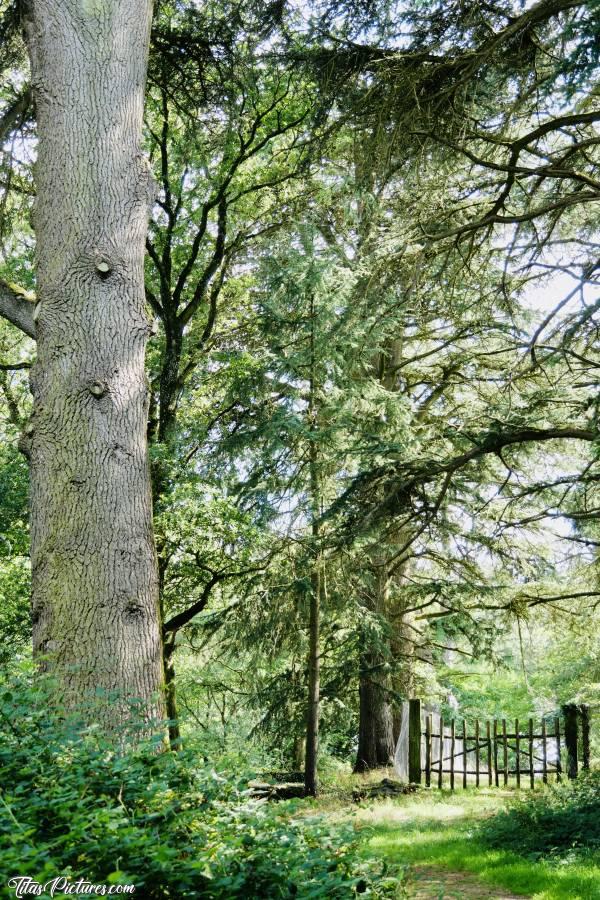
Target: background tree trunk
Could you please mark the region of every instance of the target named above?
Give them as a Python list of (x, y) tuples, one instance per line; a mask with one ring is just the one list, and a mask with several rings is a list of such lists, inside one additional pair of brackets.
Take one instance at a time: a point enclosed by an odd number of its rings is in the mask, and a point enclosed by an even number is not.
[[(158, 586), (147, 447), (148, 393), (144, 365), (149, 328), (144, 309), (144, 247), (153, 182), (141, 148), (144, 96), (152, 5), (151, 0), (30, 0), (25, 13), (38, 125), (39, 147), (35, 173), (38, 302), (35, 315), (38, 356), (30, 377), (34, 408), (31, 426), (31, 515), (34, 651), (37, 656), (45, 654), (71, 704), (96, 688), (142, 699), (147, 715), (164, 716), (164, 682), (159, 621)], [(114, 702), (105, 704), (100, 716), (108, 725), (118, 722), (123, 708)]]
[[(362, 637), (363, 649), (360, 656), (359, 687), (359, 739), (357, 755), (354, 772), (362, 772), (393, 763), (395, 747), (393, 731), (393, 712), (386, 684), (389, 679), (387, 672), (389, 664), (389, 650), (375, 645), (369, 632)], [(384, 565), (373, 569), (373, 595), (367, 598), (366, 607), (378, 615), (385, 616), (389, 581)]]
[(164, 662), (165, 676), (165, 690), (166, 714), (169, 721), (168, 729), (170, 750), (177, 751), (182, 748), (181, 735), (178, 712), (174, 660), (174, 654), (175, 648), (173, 643), (165, 642)]
[(378, 659), (366, 654), (361, 660), (361, 675), (359, 689), (360, 715), (359, 726), (359, 742), (354, 772), (364, 772), (374, 768), (393, 764), (395, 746), (394, 742), (392, 710), (385, 687), (378, 683)]

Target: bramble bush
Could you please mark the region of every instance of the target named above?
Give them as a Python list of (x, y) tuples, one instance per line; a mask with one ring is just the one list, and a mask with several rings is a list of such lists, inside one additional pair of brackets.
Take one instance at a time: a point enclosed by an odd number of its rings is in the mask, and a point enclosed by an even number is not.
[(503, 811), (481, 824), (480, 831), (481, 837), (488, 845), (508, 849), (524, 855), (539, 857), (555, 857), (562, 858), (568, 855), (580, 855), (592, 851), (600, 850), (600, 770), (581, 774), (577, 780), (560, 783), (516, 799)]
[(20, 874), (44, 883), (59, 876), (105, 884), (135, 884), (135, 895), (152, 900), (159, 898), (347, 898), (358, 895), (379, 898), (396, 895), (397, 881), (361, 858), (357, 837), (349, 826), (333, 826), (321, 818), (297, 815), (299, 803), (267, 804), (249, 799), (246, 787), (249, 775), (227, 776), (197, 762), (203, 757), (190, 746), (180, 753), (158, 752), (156, 739), (132, 743), (117, 752), (97, 727), (82, 727), (50, 706), (50, 695), (43, 683), (33, 686), (22, 679), (0, 689), (0, 884)]

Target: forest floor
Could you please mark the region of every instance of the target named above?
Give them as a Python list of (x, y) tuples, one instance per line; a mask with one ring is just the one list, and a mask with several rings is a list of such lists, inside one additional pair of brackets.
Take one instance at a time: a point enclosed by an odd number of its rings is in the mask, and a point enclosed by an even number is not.
[(453, 792), (432, 790), (391, 800), (371, 801), (353, 807), (323, 798), (322, 802), (330, 816), (352, 820), (357, 828), (364, 832), (366, 852), (404, 870), (404, 896), (416, 900), (457, 900), (509, 900), (526, 897), (539, 900), (600, 900), (600, 857), (585, 860), (563, 860), (557, 863), (534, 860), (511, 852), (487, 848), (477, 835), (477, 825), (482, 819), (499, 811), (511, 795), (511, 791), (497, 791), (484, 789)]

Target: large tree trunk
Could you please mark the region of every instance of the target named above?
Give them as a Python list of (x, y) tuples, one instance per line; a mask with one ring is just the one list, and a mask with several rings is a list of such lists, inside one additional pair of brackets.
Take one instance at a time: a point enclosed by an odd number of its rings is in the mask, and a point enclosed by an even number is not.
[[(354, 772), (362, 772), (382, 766), (387, 766), (393, 763), (395, 747), (393, 731), (393, 713), (387, 686), (388, 679), (389, 654), (379, 638), (376, 646), (368, 630), (362, 639), (363, 646), (360, 656), (359, 687), (359, 741)], [(372, 586), (372, 592), (366, 596), (366, 605), (369, 610), (379, 616), (385, 616), (389, 581), (384, 565), (374, 567)]]
[[(151, 176), (141, 148), (144, 95), (152, 6), (152, 0), (28, 0), (26, 26), (38, 123), (39, 148), (36, 169), (37, 304), (35, 317), (38, 355), (31, 379), (34, 408), (30, 432), (34, 654), (45, 655), (71, 704), (98, 688), (141, 699), (147, 715), (164, 716), (164, 683), (159, 620), (158, 586), (147, 447), (148, 393), (144, 364), (149, 327), (144, 310), (144, 249), (148, 214), (153, 192)], [(107, 726), (117, 723), (124, 709), (113, 701), (98, 713)]]
[(392, 709), (386, 689), (377, 680), (381, 675), (379, 668), (380, 659), (366, 654), (361, 657), (361, 672), (359, 688), (359, 742), (354, 772), (364, 772), (377, 767), (393, 765), (395, 746), (394, 742)]
[[(354, 771), (359, 772), (393, 764), (395, 749), (393, 709), (390, 699), (388, 669), (391, 657), (389, 639), (384, 642), (379, 638), (373, 642), (368, 628), (362, 638), (362, 646), (359, 662), (359, 728), (357, 756)], [(387, 564), (389, 555), (383, 547), (371, 552), (371, 589), (366, 592), (364, 600), (367, 610), (384, 620), (389, 616), (388, 600), (390, 581)], [(402, 340), (395, 339), (389, 341), (384, 351), (378, 354), (373, 362), (373, 372), (388, 391), (397, 391), (397, 368), (402, 359)]]

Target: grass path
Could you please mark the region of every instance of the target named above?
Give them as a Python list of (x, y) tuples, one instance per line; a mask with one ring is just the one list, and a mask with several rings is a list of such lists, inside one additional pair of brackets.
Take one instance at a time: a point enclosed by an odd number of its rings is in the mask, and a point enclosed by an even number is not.
[(509, 893), (504, 889), (484, 884), (478, 878), (465, 872), (457, 872), (436, 867), (416, 866), (410, 868), (407, 874), (406, 889), (406, 896), (412, 900), (429, 900), (441, 898), (448, 900), (456, 898), (466, 898), (466, 900), (522, 900), (522, 896)]
[(517, 896), (542, 900), (600, 900), (600, 858), (585, 864), (578, 862), (564, 862), (559, 865), (530, 860), (513, 853), (487, 849), (478, 838), (476, 828), (479, 820), (498, 811), (506, 798), (493, 793), (468, 791), (464, 794), (444, 792), (375, 803), (361, 809), (355, 814), (357, 827), (369, 829), (368, 853), (395, 864), (406, 865), (406, 888), (408, 897), (422, 899), (451, 900), (455, 898), (511, 900)]
[[(493, 815), (501, 809), (510, 793), (492, 790), (443, 791), (433, 790), (392, 800), (375, 801), (358, 807), (340, 806), (339, 799), (321, 800), (321, 808), (336, 819), (351, 817), (357, 828), (364, 831), (366, 853), (405, 869), (404, 896), (418, 900), (458, 900), (514, 900), (525, 897), (535, 900), (600, 900), (600, 854), (585, 862), (564, 860), (556, 864), (535, 860), (507, 851), (488, 849), (478, 837), (477, 828), (482, 818)], [(352, 786), (358, 786), (354, 776)], [(377, 780), (374, 772), (371, 780)]]

